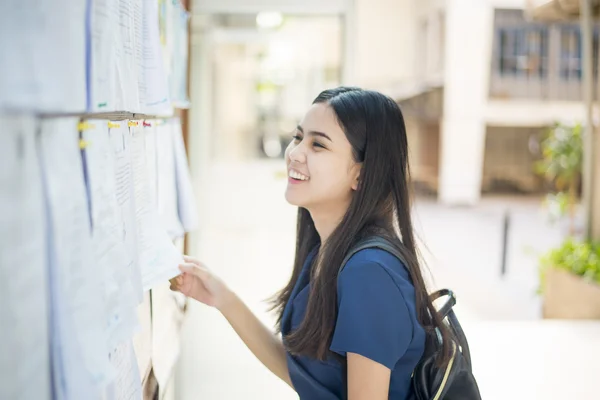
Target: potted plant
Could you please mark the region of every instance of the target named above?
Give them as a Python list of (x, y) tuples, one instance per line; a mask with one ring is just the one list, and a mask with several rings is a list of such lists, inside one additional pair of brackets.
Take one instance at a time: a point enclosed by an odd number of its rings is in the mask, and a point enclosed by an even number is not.
[(568, 239), (560, 247), (551, 250), (541, 258), (541, 270), (543, 301), (543, 318), (576, 319), (600, 319), (600, 245), (578, 240)]
[(583, 153), (582, 140), (582, 129), (580, 125), (570, 126), (556, 124), (541, 143), (542, 159), (536, 166), (537, 170), (556, 186), (558, 193), (549, 196), (547, 202), (553, 205), (558, 216), (568, 215), (568, 232), (563, 243), (540, 258), (540, 287), (543, 298), (543, 318), (578, 319), (600, 319), (600, 244), (593, 244), (589, 238), (581, 238), (577, 224), (578, 193), (581, 175)]

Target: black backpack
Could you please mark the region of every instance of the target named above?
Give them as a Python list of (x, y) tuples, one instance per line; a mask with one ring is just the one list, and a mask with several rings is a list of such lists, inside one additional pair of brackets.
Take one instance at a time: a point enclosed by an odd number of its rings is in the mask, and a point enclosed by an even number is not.
[[(447, 366), (443, 368), (439, 368), (436, 363), (437, 356), (442, 350), (442, 340), (437, 330), (426, 337), (425, 350), (423, 356), (413, 372), (412, 380), (413, 392), (409, 400), (481, 400), (477, 383), (472, 373), (470, 353), (467, 340), (455, 314), (452, 308), (456, 303), (456, 298), (453, 292), (447, 289), (443, 289), (430, 294), (431, 301), (446, 297), (446, 302), (437, 310), (453, 335), (453, 355)], [(379, 248), (395, 256), (405, 264), (404, 258), (396, 247), (386, 239), (377, 236), (364, 239), (360, 241), (349, 251), (341, 265), (340, 272), (352, 256), (359, 251), (368, 248)]]

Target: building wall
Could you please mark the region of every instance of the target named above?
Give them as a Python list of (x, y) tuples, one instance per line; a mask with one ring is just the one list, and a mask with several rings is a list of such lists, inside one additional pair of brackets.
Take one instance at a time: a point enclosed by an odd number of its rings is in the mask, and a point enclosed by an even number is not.
[(354, 0), (354, 26), (348, 26), (349, 33), (354, 39), (354, 43), (350, 43), (353, 55), (350, 61), (354, 64), (353, 73), (350, 83), (360, 86), (377, 89), (382, 88), (394, 83), (405, 81), (414, 77), (415, 71), (414, 59), (413, 55), (416, 51), (415, 42), (417, 38), (415, 28), (415, 2), (411, 0)]
[[(481, 195), (484, 164), (486, 126), (513, 127), (543, 127), (558, 121), (569, 123), (584, 121), (584, 109), (580, 102), (536, 99), (502, 99), (490, 98), (489, 92), (494, 41), (494, 9), (523, 8), (526, 2), (517, 0), (448, 0), (445, 9), (445, 26), (446, 30), (443, 81), (444, 79), (444, 112), (441, 125), (440, 171), (439, 198), (441, 202), (453, 204), (477, 204)], [(437, 12), (437, 7), (432, 7), (433, 12)]]

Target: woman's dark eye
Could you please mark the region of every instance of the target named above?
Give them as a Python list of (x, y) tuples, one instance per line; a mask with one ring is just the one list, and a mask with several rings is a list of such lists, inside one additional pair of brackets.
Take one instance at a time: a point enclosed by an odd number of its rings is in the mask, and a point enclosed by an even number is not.
[(296, 141), (300, 141), (302, 140), (302, 136), (301, 138), (300, 136), (296, 134), (297, 135), (293, 135), (293, 139)]
[(314, 141), (316, 142), (313, 142), (313, 145), (314, 147), (323, 148), (324, 150), (325, 146), (324, 146), (318, 142)]

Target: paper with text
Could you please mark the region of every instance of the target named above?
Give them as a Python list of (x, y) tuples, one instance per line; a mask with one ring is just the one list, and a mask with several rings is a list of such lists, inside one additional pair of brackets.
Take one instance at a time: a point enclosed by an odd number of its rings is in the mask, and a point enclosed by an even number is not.
[(135, 203), (133, 173), (131, 151), (131, 140), (127, 121), (114, 121), (115, 128), (109, 129), (109, 135), (113, 149), (116, 187), (116, 195), (120, 213), (119, 221), (122, 221), (122, 231), (120, 235), (123, 239), (127, 253), (127, 263), (128, 279), (132, 286), (136, 297), (136, 305), (142, 301), (143, 294), (142, 279), (140, 267), (140, 260), (138, 248), (137, 229), (135, 210)]
[(137, 320), (135, 309), (138, 303), (138, 295), (135, 291), (131, 278), (133, 273), (134, 263), (131, 257), (132, 253), (127, 251), (123, 216), (117, 198), (117, 189), (115, 167), (115, 154), (109, 136), (109, 129), (105, 120), (92, 120), (87, 121), (90, 127), (82, 133), (86, 143), (85, 153), (87, 157), (92, 216), (92, 239), (98, 271), (103, 273), (104, 283), (104, 302), (107, 314), (106, 326), (108, 339), (108, 348), (114, 348), (119, 344), (131, 338), (137, 326)]
[(117, 111), (115, 101), (115, 76), (116, 72), (115, 63), (116, 59), (115, 46), (115, 33), (119, 25), (118, 0), (92, 0), (90, 32), (91, 36), (91, 59), (90, 82), (91, 100), (90, 109), (94, 112), (100, 112)]
[(143, 286), (144, 290), (150, 289), (154, 284), (165, 281), (179, 274), (178, 265), (183, 262), (181, 253), (178, 251), (161, 225), (158, 213), (154, 207), (151, 198), (146, 170), (147, 166), (145, 158), (144, 135), (143, 127), (131, 127), (132, 154), (136, 215), (138, 242), (138, 247)]
[(86, 108), (86, 2), (78, 0), (37, 1), (33, 0), (3, 0), (0, 18), (0, 61), (0, 109), (11, 109), (47, 112), (84, 112)]
[(187, 93), (188, 45), (188, 35), (189, 15), (180, 2), (173, 2), (173, 10), (172, 43), (171, 62), (172, 64), (170, 78), (170, 93), (174, 104), (180, 108), (185, 108), (189, 107), (189, 101)]
[(140, 36), (141, 32), (141, 24), (135, 22), (142, 18), (141, 0), (117, 0), (118, 23), (115, 32), (115, 40), (114, 44), (115, 56), (115, 65), (116, 69), (114, 77), (115, 83), (116, 109), (132, 112), (140, 112), (139, 81), (140, 80), (138, 61), (141, 57), (140, 52), (136, 47), (141, 44)]
[(32, 399), (51, 400), (49, 327), (48, 286), (46, 252), (47, 240), (46, 235), (42, 183), (35, 139), (37, 123), (34, 117), (0, 117), (2, 129), (0, 136), (0, 209), (0, 305), (0, 320), (4, 322), (0, 326), (0, 399), (27, 400)]
[(173, 113), (169, 98), (168, 79), (166, 73), (160, 44), (159, 23), (158, 0), (143, 0), (143, 57), (141, 61), (141, 72), (143, 79), (140, 80), (140, 96), (142, 104), (142, 112), (152, 115), (158, 115), (165, 116)]
[(109, 356), (111, 364), (116, 371), (116, 379), (107, 386), (104, 395), (104, 400), (142, 400), (142, 391), (140, 375), (134, 350), (131, 341), (127, 341), (117, 347), (111, 352)]
[(52, 314), (53, 365), (60, 379), (54, 384), (63, 388), (65, 399), (78, 399), (85, 392), (85, 398), (96, 398), (105, 384), (113, 377), (113, 371), (108, 360), (108, 350), (105, 326), (106, 314), (103, 303), (102, 288), (92, 244), (90, 220), (76, 118), (41, 119), (41, 129), (39, 137), (46, 196), (51, 230), (50, 274), (52, 298)]
[(158, 179), (158, 175), (157, 152), (158, 152), (156, 135), (157, 127), (155, 122), (151, 122), (148, 126), (144, 125), (143, 127), (145, 136), (144, 145), (145, 143), (146, 163), (147, 167), (146, 169), (150, 193), (153, 203), (153, 207), (157, 207), (158, 195), (158, 185), (157, 187)]

